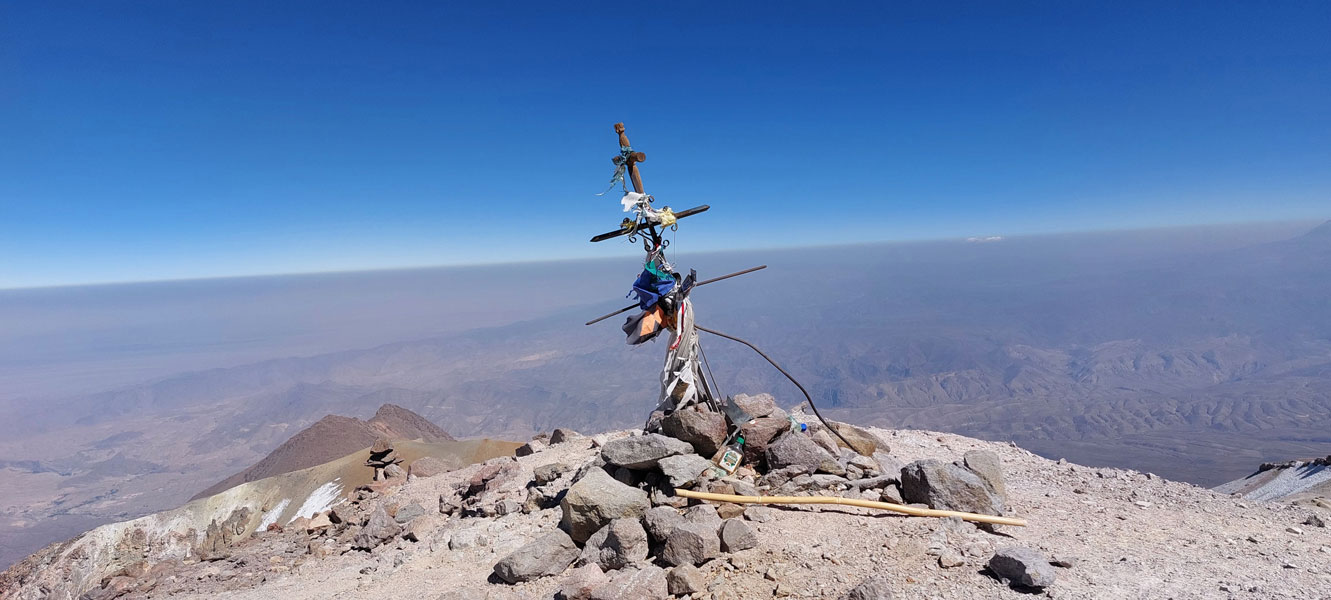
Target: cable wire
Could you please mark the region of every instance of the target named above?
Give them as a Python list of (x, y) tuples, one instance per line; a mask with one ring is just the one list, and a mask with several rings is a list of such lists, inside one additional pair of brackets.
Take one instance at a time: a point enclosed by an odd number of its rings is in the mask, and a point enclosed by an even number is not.
[(821, 415), (812, 400), (810, 395), (804, 387), (790, 374), (765, 353), (753, 344), (743, 339), (703, 327), (694, 323), (696, 329), (746, 345), (755, 351), (788, 379), (802, 392), (815, 415), (823, 425), (844, 442), (848, 448), (853, 449), (857, 447), (848, 440), (835, 428), (830, 425)]

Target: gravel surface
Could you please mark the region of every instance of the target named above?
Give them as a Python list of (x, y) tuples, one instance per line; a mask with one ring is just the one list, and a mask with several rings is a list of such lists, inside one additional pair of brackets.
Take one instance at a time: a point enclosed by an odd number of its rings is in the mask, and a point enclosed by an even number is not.
[[(837, 598), (869, 576), (884, 576), (898, 598), (1031, 598), (989, 575), (984, 567), (996, 548), (1014, 545), (1030, 547), (1058, 565), (1056, 583), (1039, 593), (1051, 598), (1174, 598), (1331, 599), (1331, 529), (1301, 525), (1311, 509), (1235, 498), (1147, 474), (1049, 461), (1015, 446), (932, 432), (875, 430), (904, 463), (923, 458), (959, 460), (967, 450), (986, 449), (998, 453), (1007, 482), (1008, 514), (1029, 519), (1028, 527), (1000, 527), (993, 534), (957, 520), (911, 518), (846, 507), (776, 509), (766, 522), (748, 522), (758, 537), (758, 546), (705, 563), (699, 569), (710, 590), (694, 597), (725, 599), (786, 597), (799, 598)], [(435, 521), (420, 542), (397, 541), (374, 550), (317, 558), (296, 551), (285, 555), (280, 569), (269, 569), (250, 548), (252, 569), (223, 581), (212, 575), (199, 578), (197, 587), (171, 597), (208, 599), (419, 598), (551, 598), (568, 573), (516, 585), (492, 582), (492, 565), (525, 542), (555, 528), (561, 514), (557, 508), (490, 518), (426, 517)], [(555, 463), (582, 466), (597, 454), (586, 437), (519, 458), (527, 480), (537, 466)], [(438, 495), (478, 469), (472, 468), (407, 483), (391, 500), (437, 507)], [(277, 554), (282, 547), (276, 540), (253, 546)]]

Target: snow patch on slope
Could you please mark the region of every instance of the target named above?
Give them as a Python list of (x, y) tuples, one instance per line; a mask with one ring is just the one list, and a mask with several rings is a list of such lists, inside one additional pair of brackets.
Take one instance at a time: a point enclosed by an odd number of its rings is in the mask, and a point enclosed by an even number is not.
[(1254, 500), (1282, 500), (1289, 496), (1308, 491), (1314, 487), (1327, 482), (1331, 482), (1331, 469), (1323, 465), (1312, 465), (1306, 464), (1296, 468), (1286, 468), (1280, 469), (1278, 474), (1255, 488), (1241, 492), (1244, 497)]
[(343, 487), (340, 483), (340, 477), (315, 489), (305, 500), (290, 518), (287, 523), (300, 517), (311, 518), (315, 515), (337, 504), (342, 494)]
[(268, 526), (275, 523), (286, 508), (290, 503), (290, 499), (282, 499), (273, 509), (264, 514), (256, 530), (261, 531), (265, 530)]

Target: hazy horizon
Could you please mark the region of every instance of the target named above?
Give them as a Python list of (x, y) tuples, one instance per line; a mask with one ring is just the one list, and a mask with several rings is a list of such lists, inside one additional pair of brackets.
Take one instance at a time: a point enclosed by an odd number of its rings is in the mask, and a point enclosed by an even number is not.
[[(102, 389), (112, 380), (123, 386), (188, 370), (235, 366), (259, 360), (316, 355), (505, 324), (575, 306), (615, 305), (625, 288), (624, 273), (632, 273), (641, 259), (626, 255), (615, 257), (320, 273), (305, 273), (11, 289), (0, 291), (0, 373), (10, 384), (0, 392), (0, 401), (28, 397), (47, 398)], [(1279, 239), (1320, 224), (1316, 219), (1120, 230), (1004, 236), (1002, 244), (1072, 238), (1084, 241), (1135, 235), (1151, 236), (1178, 249), (1233, 247)], [(690, 260), (727, 264), (737, 269), (753, 265), (727, 259), (774, 253), (780, 255), (870, 247), (930, 247), (969, 243), (964, 239), (948, 239), (679, 253), (674, 260), (686, 269)], [(554, 294), (533, 311), (523, 293), (527, 278), (551, 269), (580, 271), (577, 295)], [(209, 323), (203, 305), (232, 316), (229, 324)], [(198, 329), (187, 333), (179, 328), (194, 318)], [(780, 276), (782, 264), (773, 264), (767, 276)], [(253, 312), (242, 319), (236, 303)]]
[[(1270, 220), (1177, 223), (1114, 228), (1008, 232), (984, 232), (968, 235), (868, 240), (837, 243), (832, 242), (800, 245), (713, 248), (701, 252), (708, 254), (760, 251), (780, 251), (810, 249), (830, 249), (853, 246), (907, 244), (960, 241), (969, 242), (985, 242), (1029, 238), (1106, 234), (1153, 231), (1261, 228), (1294, 231), (1301, 227), (1311, 227), (1331, 219), (1311, 214), (1305, 217)], [(259, 278), (346, 275), (407, 271), (478, 268), (534, 265), (553, 263), (609, 261), (628, 257), (638, 257), (641, 253), (635, 245), (598, 246), (609, 250), (592, 256), (576, 255), (528, 260), (504, 260), (485, 262), (392, 265), (369, 268), (242, 273), (156, 279), (95, 281), (14, 287), (0, 287), (0, 292), (125, 285), (194, 282)]]

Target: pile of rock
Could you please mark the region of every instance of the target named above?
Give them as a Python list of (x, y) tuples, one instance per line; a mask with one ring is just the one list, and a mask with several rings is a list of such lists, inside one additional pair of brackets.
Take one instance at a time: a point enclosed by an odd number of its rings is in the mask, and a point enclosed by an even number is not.
[[(888, 445), (865, 430), (836, 422), (834, 431), (800, 412), (786, 413), (766, 394), (735, 397), (735, 401), (752, 419), (740, 427), (744, 462), (732, 475), (715, 469), (713, 460), (728, 443), (726, 417), (706, 410), (688, 409), (653, 417), (654, 431), (616, 439), (592, 438), (593, 447), (600, 446), (599, 456), (578, 469), (555, 463), (537, 468), (521, 509), (527, 512), (558, 506), (562, 512), (560, 526), (504, 557), (493, 567), (496, 577), (511, 584), (572, 571), (564, 580), (559, 597), (568, 599), (655, 598), (704, 592), (697, 565), (757, 546), (758, 538), (750, 523), (771, 520), (775, 510), (766, 506), (690, 501), (673, 493), (677, 487), (724, 494), (801, 496), (830, 495), (998, 515), (1004, 510), (1005, 485), (997, 456), (989, 452), (971, 451), (955, 464), (930, 459), (905, 465), (890, 455)], [(542, 451), (548, 438), (541, 438), (518, 453), (525, 456)], [(1018, 579), (1024, 585), (1037, 586), (1048, 581), (1036, 576)], [(460, 499), (479, 497), (473, 488), (459, 494)], [(487, 468), (472, 479), (483, 488)], [(1013, 571), (1000, 559), (992, 569)], [(476, 511), (496, 501), (474, 503)]]
[(405, 477), (405, 472), (399, 465), (403, 460), (395, 451), (390, 440), (384, 437), (379, 437), (369, 450), (369, 457), (364, 464), (374, 469), (374, 481), (382, 481), (390, 477)]
[[(877, 457), (865, 457), (839, 447), (821, 426), (799, 427), (803, 414), (790, 415), (776, 407), (770, 395), (737, 397), (737, 404), (755, 419), (741, 429), (747, 461), (733, 474), (718, 478), (711, 459), (723, 450), (727, 435), (726, 418), (717, 413), (692, 409), (654, 417), (658, 433), (646, 433), (613, 440), (592, 440), (602, 448), (598, 458), (576, 470), (560, 465), (548, 465), (536, 470), (523, 510), (536, 510), (557, 504), (562, 511), (561, 526), (500, 560), (493, 570), (501, 580), (516, 583), (560, 573), (572, 565), (576, 567), (563, 586), (562, 598), (662, 597), (703, 591), (696, 566), (725, 554), (756, 547), (759, 538), (748, 522), (770, 519), (771, 508), (724, 503), (719, 505), (691, 502), (674, 494), (674, 488), (694, 488), (718, 493), (758, 495), (763, 488), (821, 494), (836, 484), (860, 494), (898, 480), (900, 464), (881, 451)], [(532, 444), (522, 455), (541, 451), (540, 444)], [(883, 478), (884, 460), (895, 472)]]

